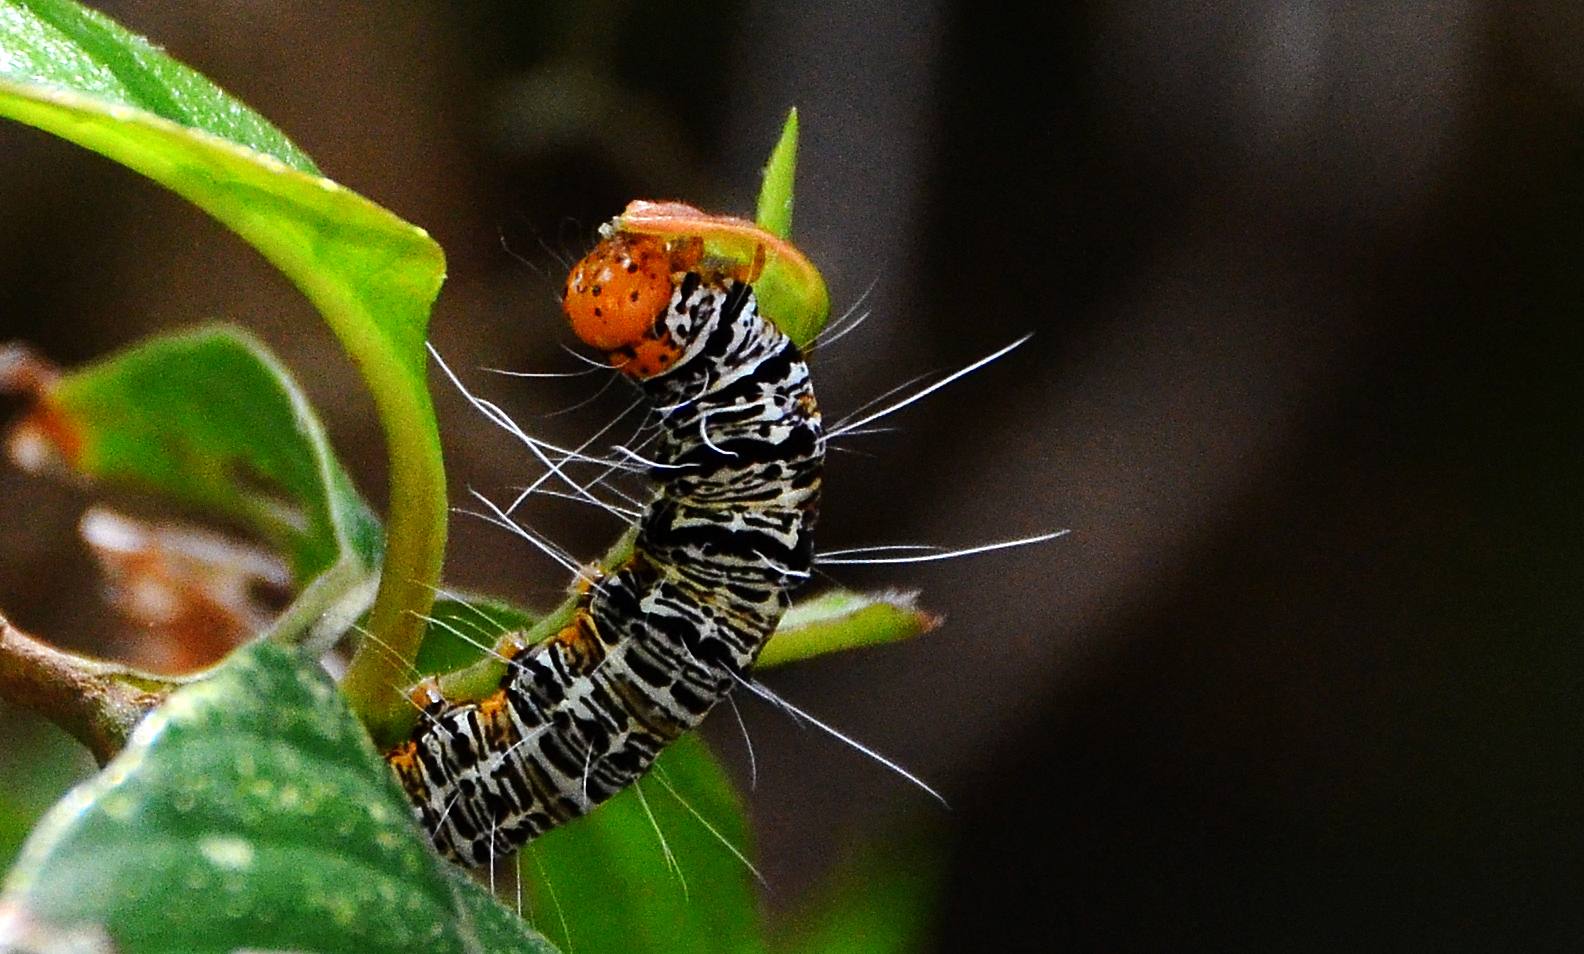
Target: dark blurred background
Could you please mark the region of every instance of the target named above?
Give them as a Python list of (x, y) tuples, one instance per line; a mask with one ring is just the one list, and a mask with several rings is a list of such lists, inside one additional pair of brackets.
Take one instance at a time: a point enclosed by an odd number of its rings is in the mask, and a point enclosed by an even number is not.
[[(987, 4), (528, 4), (163, 3), (99, 3), (273, 118), (334, 177), (431, 230), (451, 257), (431, 336), (443, 354), (530, 429), (561, 442), (589, 435), (624, 403), (618, 394), (551, 418), (594, 392), (590, 378), (524, 383), (474, 369), (576, 370), (553, 301), (566, 265), (630, 197), (683, 198), (720, 211), (747, 212), (785, 107), (800, 107), (804, 134), (794, 236), (824, 269), (840, 312), (868, 290), (869, 322), (817, 358), (822, 404), (838, 416), (919, 372), (954, 368), (1032, 330), (1032, 344), (833, 456), (821, 535), (827, 547), (896, 541), (961, 545), (1070, 526), (1059, 543), (956, 562), (836, 573), (847, 586), (918, 588), (949, 623), (927, 639), (769, 673), (771, 686), (935, 782), (953, 803), (949, 813), (879, 766), (759, 705), (744, 705), (758, 758), (758, 851), (778, 913), (853, 846), (944, 826), (947, 858), (936, 949), (1559, 950), (1584, 948), (1584, 592), (1584, 334), (1584, 10), (1569, 2), (1058, 4), (1014, 15)], [(106, 161), (27, 129), (0, 125), (0, 338), (24, 338), (67, 365), (181, 324), (224, 317), (261, 333), (302, 377), (369, 498), (383, 499), (382, 448), (367, 398), (307, 304), (244, 245), (179, 200)], [(74, 530), (82, 493), (4, 470), (0, 606), (22, 625), (64, 643), (105, 646), (95, 574)], [(564, 574), (495, 529), (459, 519), (447, 571), (453, 581), (527, 602), (552, 600)], [(524, 453), (437, 385), (453, 489), (505, 494), (525, 477)], [(533, 524), (589, 558), (619, 529), (597, 514), (544, 502)], [(741, 741), (714, 725), (718, 746), (744, 775)]]

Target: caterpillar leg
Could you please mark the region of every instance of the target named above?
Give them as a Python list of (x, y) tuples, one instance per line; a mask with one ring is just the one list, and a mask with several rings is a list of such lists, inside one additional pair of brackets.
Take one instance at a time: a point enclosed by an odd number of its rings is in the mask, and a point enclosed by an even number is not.
[(586, 608), (578, 608), (572, 621), (548, 641), (557, 650), (568, 666), (573, 672), (586, 673), (596, 667), (606, 654), (605, 644), (601, 640), (593, 618)]
[[(417, 808), (421, 806), (428, 795), (428, 785), (425, 769), (418, 757), (417, 735), (405, 740), (385, 753), (385, 759), (395, 774), (399, 783)], [(425, 721), (432, 722), (447, 710), (448, 705), (434, 677), (426, 677), (413, 686), (408, 692), (408, 700), (422, 712)], [(417, 814), (422, 818), (421, 807)]]
[(446, 710), (449, 705), (440, 688), (437, 678), (433, 676), (426, 676), (408, 690), (408, 699), (418, 710), (428, 716), (435, 716)]
[[(425, 770), (418, 757), (417, 735), (407, 739), (385, 753), (385, 759), (396, 775), (400, 784), (417, 806), (421, 804), (428, 791)], [(431, 723), (448, 710), (449, 704), (442, 693), (436, 677), (430, 676), (422, 679), (407, 691), (407, 698), (423, 715), (425, 721)]]
[(497, 640), (492, 649), (494, 654), (509, 663), (513, 662), (519, 656), (526, 652), (531, 646), (524, 640), (522, 631), (514, 630), (501, 635)]
[(605, 570), (597, 563), (587, 563), (582, 565), (568, 589), (570, 593), (586, 599), (592, 590), (602, 582), (605, 577)]

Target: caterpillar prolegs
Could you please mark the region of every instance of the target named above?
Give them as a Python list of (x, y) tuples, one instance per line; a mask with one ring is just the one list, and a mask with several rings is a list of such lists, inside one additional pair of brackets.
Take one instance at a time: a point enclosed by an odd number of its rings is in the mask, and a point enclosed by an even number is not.
[(568, 277), (562, 303), (575, 333), (640, 386), (660, 426), (649, 472), (659, 491), (642, 514), (632, 558), (585, 590), (572, 624), (544, 644), (518, 648), (498, 691), (477, 703), (450, 704), (435, 694), (415, 735), (386, 755), (438, 851), (463, 865), (479, 865), (515, 850), (538, 834), (589, 811), (642, 776), (665, 746), (702, 720), (746, 675), (789, 604), (789, 591), (809, 576), (826, 436), (800, 348), (760, 312), (753, 286), (755, 264), (711, 262), (698, 236), (641, 234), (623, 230), (619, 218)]

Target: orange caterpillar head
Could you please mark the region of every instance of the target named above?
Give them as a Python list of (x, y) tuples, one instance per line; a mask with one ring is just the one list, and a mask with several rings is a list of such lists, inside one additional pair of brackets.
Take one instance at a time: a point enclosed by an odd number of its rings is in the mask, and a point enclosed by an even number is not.
[(673, 272), (686, 264), (680, 261), (671, 244), (662, 238), (618, 231), (603, 240), (572, 269), (566, 283), (562, 304), (575, 334), (585, 343), (609, 354), (611, 363), (630, 376), (642, 379), (662, 373), (680, 356), (682, 350), (673, 343), (659, 322), (673, 292)]

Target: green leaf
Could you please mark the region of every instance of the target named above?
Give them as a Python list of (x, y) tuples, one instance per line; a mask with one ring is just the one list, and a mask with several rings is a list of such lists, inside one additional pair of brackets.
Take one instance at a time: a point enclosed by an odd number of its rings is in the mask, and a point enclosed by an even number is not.
[(8, 868), (15, 858), (27, 834), (50, 806), (69, 788), (92, 773), (94, 766), (84, 749), (61, 730), (35, 716), (6, 706), (0, 706), (0, 777), (8, 781), (0, 787), (0, 869)]
[(762, 651), (757, 664), (762, 669), (834, 652), (900, 641), (920, 635), (937, 627), (941, 619), (916, 607), (916, 593), (861, 594), (838, 589), (797, 603), (784, 615), (779, 627)]
[(587, 816), (541, 836), (524, 850), (518, 867), (529, 887), (535, 924), (563, 948), (589, 953), (660, 954), (723, 952), (743, 954), (764, 950), (750, 869), (733, 851), (749, 854), (748, 831), (741, 805), (726, 775), (695, 734), (676, 741), (659, 758), (652, 773)]
[(907, 831), (874, 843), (853, 859), (841, 865), (822, 888), (785, 920), (775, 934), (772, 950), (778, 954), (900, 954), (933, 948), (929, 940), (935, 926), (933, 920), (942, 887), (945, 855), (942, 836), (934, 831)]
[[(556, 946), (533, 929), (517, 914), (503, 906), (501, 902), (459, 868), (444, 861), (445, 869), (462, 912), (465, 938), (469, 934), (476, 941), (468, 947), (468, 951), (491, 952), (519, 952), (523, 954), (558, 954)], [(423, 954), (430, 954), (426, 947)]]
[(780, 137), (772, 152), (763, 172), (763, 179), (756, 209), (756, 221), (759, 226), (782, 239), (790, 238), (793, 211), (794, 185), (799, 128), (797, 111), (794, 106), (789, 112)]
[(266, 123), (196, 73), (167, 58), (146, 42), (65, 0), (0, 0), (0, 113), (88, 148), (151, 178), (202, 208), (256, 248), (314, 303), (364, 376), (384, 428), (392, 467), (385, 566), (369, 627), (381, 645), (362, 647), (348, 674), (346, 692), (376, 730), (406, 707), (392, 687), (416, 651), (443, 553), (447, 512), (438, 434), (425, 382), (424, 340), (429, 310), (445, 274), (443, 253), (427, 234), (336, 183), (313, 175), (311, 164)]
[(87, 477), (161, 495), (184, 505), (245, 523), (289, 558), (300, 586), (345, 560), (355, 561), (365, 574), (378, 570), (381, 528), (334, 457), (323, 428), (296, 382), (259, 342), (238, 329), (221, 327), (158, 338), (68, 373), (52, 385), (24, 426), (50, 443), (66, 465)]
[(130, 744), (101, 774), (69, 795), (40, 824), (6, 882), (0, 905), (33, 924), (102, 928), (125, 954), (228, 952), (243, 949), (349, 952), (416, 950), (442, 952), (554, 950), (429, 850), (404, 797), (330, 678), (317, 667), (269, 643), (258, 643), (234, 655), (209, 678), (177, 691), (139, 726)]

